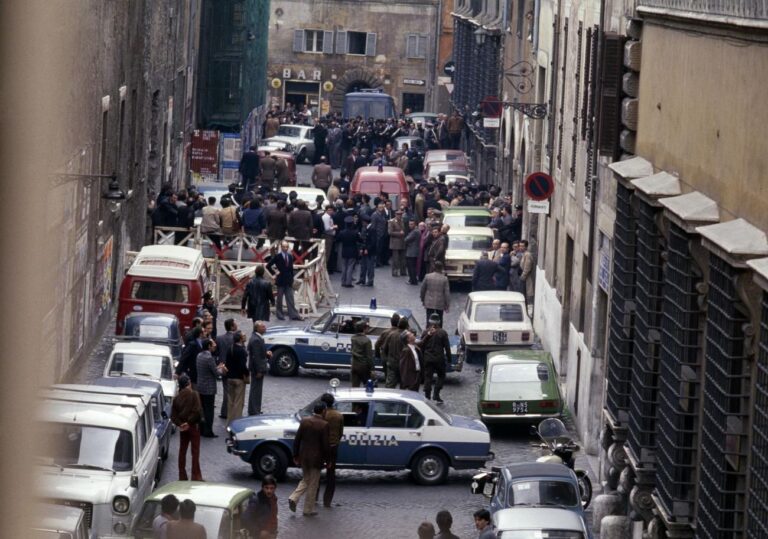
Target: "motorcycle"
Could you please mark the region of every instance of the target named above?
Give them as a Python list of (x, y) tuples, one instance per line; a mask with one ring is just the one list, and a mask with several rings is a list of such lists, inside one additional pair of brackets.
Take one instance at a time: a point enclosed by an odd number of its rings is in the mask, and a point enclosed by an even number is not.
[(579, 450), (579, 446), (574, 442), (562, 421), (555, 418), (548, 418), (539, 423), (538, 428), (532, 425), (531, 430), (532, 434), (536, 434), (542, 441), (540, 447), (550, 450), (550, 454), (538, 458), (536, 462), (563, 464), (575, 472), (578, 482), (582, 506), (585, 510), (592, 499), (592, 484), (586, 471), (575, 468), (574, 453)]

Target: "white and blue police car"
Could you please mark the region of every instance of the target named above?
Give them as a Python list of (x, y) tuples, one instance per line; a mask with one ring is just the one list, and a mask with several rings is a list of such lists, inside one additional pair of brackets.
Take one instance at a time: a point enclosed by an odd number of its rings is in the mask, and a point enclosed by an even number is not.
[[(490, 437), (486, 426), (477, 419), (445, 413), (415, 391), (387, 389), (339, 388), (333, 393), (336, 400), (335, 407), (344, 417), (344, 432), (337, 454), (337, 468), (392, 470), (409, 469), (415, 481), (423, 485), (436, 485), (445, 481), (450, 467), (457, 469), (470, 469), (493, 459), (494, 455), (490, 450)], [(316, 400), (297, 412), (288, 414), (250, 416), (233, 421), (228, 428), (227, 451), (250, 463), (255, 474), (262, 477), (269, 473), (281, 479), (292, 462), (293, 441), (302, 418), (311, 415)]]
[[(387, 329), (391, 327), (390, 319), (395, 312), (408, 319), (410, 328), (420, 337), (422, 329), (410, 309), (384, 307), (372, 308), (368, 306), (343, 305), (336, 306), (324, 313), (315, 321), (302, 328), (287, 326), (276, 326), (268, 328), (264, 338), (266, 348), (273, 353), (270, 363), (272, 374), (280, 376), (292, 376), (298, 374), (298, 367), (328, 369), (349, 368), (351, 364), (351, 338), (355, 333), (354, 326), (357, 321), (366, 320), (369, 326), (366, 332), (374, 345), (379, 336)], [(448, 372), (454, 371), (458, 360), (458, 337), (450, 336), (452, 356)], [(382, 361), (376, 357), (375, 362), (377, 371), (383, 369)]]

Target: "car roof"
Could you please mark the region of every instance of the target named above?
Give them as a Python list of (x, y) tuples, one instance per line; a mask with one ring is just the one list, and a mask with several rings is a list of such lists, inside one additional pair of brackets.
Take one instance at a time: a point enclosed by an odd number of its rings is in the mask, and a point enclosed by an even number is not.
[(36, 518), (32, 528), (37, 529), (64, 531), (71, 531), (75, 530), (84, 513), (82, 509), (63, 505), (43, 503), (38, 503), (35, 507), (35, 512)]
[[(493, 231), (489, 228), (485, 227), (469, 226), (455, 226), (451, 225), (450, 229), (448, 231), (448, 235), (477, 235), (493, 237)], [(450, 249), (450, 243), (449, 246)]]
[(138, 355), (165, 355), (170, 356), (171, 354), (170, 347), (163, 344), (155, 344), (142, 341), (131, 341), (127, 342), (116, 342), (112, 351), (114, 353), (130, 353)]
[[(504, 291), (479, 291), (477, 292), (471, 292), (468, 296), (472, 302), (490, 302), (494, 303), (513, 302), (525, 302), (525, 297), (520, 292)], [(451, 227), (455, 229), (460, 227)]]
[(444, 208), (443, 213), (445, 215), (453, 214), (456, 215), (465, 215), (463, 214), (472, 215), (479, 215), (490, 216), (491, 212), (484, 207), (476, 206), (451, 206)]
[(311, 128), (314, 126), (310, 126), (302, 124), (282, 124), (278, 127), (291, 127), (309, 129), (307, 128)]
[(488, 353), (487, 361), (489, 367), (496, 364), (515, 362), (521, 362), (552, 363), (551, 355), (547, 352), (542, 350), (520, 349), (509, 348)]
[(498, 531), (503, 531), (527, 529), (559, 529), (584, 531), (583, 519), (575, 512), (567, 509), (545, 507), (512, 507), (497, 511), (492, 518)]
[(408, 316), (412, 316), (413, 314), (411, 310), (406, 308), (394, 308), (392, 307), (380, 306), (375, 309), (371, 309), (370, 306), (360, 305), (342, 305), (332, 308), (333, 313), (360, 315), (363, 316), (383, 316), (390, 317), (395, 313)]
[(144, 276), (187, 280), (196, 278), (203, 263), (203, 257), (200, 251), (189, 247), (166, 245), (152, 245), (143, 247), (134, 260), (126, 274), (134, 276)]
[(115, 376), (113, 377), (100, 377), (90, 382), (90, 385), (105, 387), (114, 387), (136, 389), (142, 391), (151, 395), (155, 395), (158, 391), (162, 393), (162, 384), (158, 381), (140, 378), (124, 377)]
[(197, 505), (216, 507), (229, 507), (235, 502), (251, 495), (253, 490), (242, 486), (222, 483), (187, 481), (176, 481), (167, 484), (154, 491), (145, 500), (160, 502), (164, 496), (172, 494), (181, 499), (190, 499)]
[(100, 427), (106, 427), (132, 431), (139, 417), (135, 407), (113, 403), (105, 403), (81, 402), (65, 400), (59, 400), (55, 397), (49, 398), (43, 395), (42, 405), (38, 409), (38, 420), (55, 423), (76, 424)]
[(376, 180), (387, 180), (394, 176), (399, 178), (405, 176), (401, 168), (392, 166), (383, 166), (381, 172), (379, 172), (379, 167), (375, 166), (365, 166), (358, 169), (355, 174), (355, 178), (362, 180), (364, 179), (369, 180), (373, 179)]
[(501, 471), (508, 480), (512, 480), (525, 478), (548, 477), (555, 477), (568, 479), (572, 479), (572, 471), (566, 466), (560, 464), (531, 462), (533, 463), (518, 463), (505, 466)]
[(143, 322), (146, 321), (147, 325), (169, 325), (178, 324), (179, 322), (178, 318), (174, 315), (163, 313), (158, 313), (143, 312), (139, 313), (129, 313), (125, 318), (126, 321), (131, 320), (138, 320)]
[(383, 388), (377, 388), (372, 392), (367, 392), (365, 388), (358, 388), (338, 387), (335, 391), (331, 389), (328, 391), (338, 400), (376, 399), (381, 400), (393, 400), (424, 401), (425, 397), (420, 393), (410, 390), (391, 389)]

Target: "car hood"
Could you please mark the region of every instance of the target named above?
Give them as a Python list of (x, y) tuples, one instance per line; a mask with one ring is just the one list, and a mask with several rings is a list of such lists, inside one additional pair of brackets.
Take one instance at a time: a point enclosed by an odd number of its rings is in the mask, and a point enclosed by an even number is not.
[(478, 419), (470, 417), (458, 415), (451, 415), (452, 426), (456, 428), (463, 428), (487, 433), (488, 431), (487, 427)]
[(475, 261), (479, 259), (483, 251), (470, 250), (466, 249), (451, 249), (449, 248), (446, 252), (446, 260), (470, 260)]
[(112, 498), (113, 476), (112, 472), (88, 470), (78, 470), (65, 468), (61, 471), (54, 467), (38, 467), (36, 474), (36, 492), (39, 497), (60, 500), (69, 500), (86, 502), (94, 504), (102, 504), (110, 502)]
[(272, 137), (268, 139), (265, 139), (265, 143), (275, 142), (286, 143), (294, 144), (294, 145), (298, 144), (304, 140), (299, 137), (275, 136), (277, 137)]
[(265, 343), (269, 343), (272, 339), (280, 337), (302, 337), (307, 336), (306, 329), (302, 327), (282, 326), (268, 328), (264, 336)]
[(299, 424), (295, 414), (273, 414), (243, 417), (232, 422), (229, 427), (235, 434), (241, 433), (252, 430), (275, 430), (294, 429), (298, 428)]

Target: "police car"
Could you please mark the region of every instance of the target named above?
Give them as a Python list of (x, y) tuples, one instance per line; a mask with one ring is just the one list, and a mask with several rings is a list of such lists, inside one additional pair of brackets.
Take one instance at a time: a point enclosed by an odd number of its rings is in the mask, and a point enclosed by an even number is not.
[[(405, 390), (381, 389), (370, 391), (360, 388), (337, 389), (335, 393), (336, 409), (344, 415), (344, 433), (338, 449), (337, 468), (396, 470), (409, 469), (416, 482), (423, 485), (436, 485), (445, 481), (450, 466), (456, 469), (469, 469), (495, 458), (490, 451), (490, 435), (484, 424), (477, 419), (445, 413), (417, 392)], [(288, 466), (293, 466), (292, 453), (293, 443), (301, 418), (311, 415), (316, 400), (297, 412), (288, 414), (251, 416), (233, 421), (228, 428), (227, 451), (250, 463), (256, 475), (272, 474), (279, 478), (284, 476)]]
[[(387, 329), (391, 327), (390, 318), (395, 312), (408, 319), (410, 328), (420, 337), (422, 329), (409, 309), (399, 309), (384, 307), (372, 308), (365, 306), (346, 305), (334, 307), (320, 316), (317, 320), (302, 328), (287, 326), (278, 326), (270, 327), (264, 336), (266, 348), (272, 351), (271, 366), (272, 375), (291, 376), (298, 374), (298, 367), (328, 369), (349, 368), (351, 364), (351, 338), (355, 334), (354, 325), (361, 320), (367, 320), (368, 326), (366, 333), (374, 345), (377, 338)], [(451, 341), (452, 357), (448, 372), (454, 371), (458, 358), (458, 337), (452, 336)], [(376, 370), (383, 370), (382, 360), (375, 358)]]

